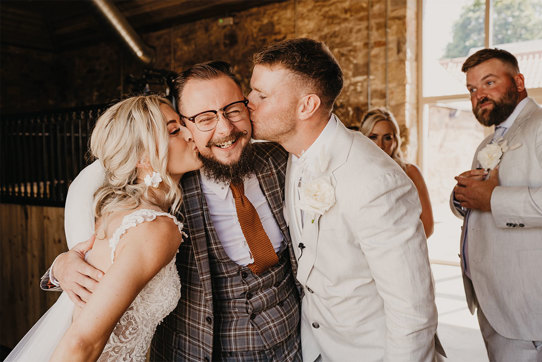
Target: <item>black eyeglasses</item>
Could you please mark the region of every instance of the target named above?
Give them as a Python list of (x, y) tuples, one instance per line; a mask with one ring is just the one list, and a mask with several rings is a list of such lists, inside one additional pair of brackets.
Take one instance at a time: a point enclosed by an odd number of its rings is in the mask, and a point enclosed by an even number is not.
[(194, 123), (199, 130), (206, 132), (215, 129), (219, 119), (218, 112), (222, 112), (223, 116), (229, 121), (234, 123), (239, 121), (248, 119), (249, 115), (247, 106), (249, 101), (245, 99), (231, 103), (218, 110), (210, 110), (202, 112), (190, 117), (180, 115), (181, 118), (186, 119)]

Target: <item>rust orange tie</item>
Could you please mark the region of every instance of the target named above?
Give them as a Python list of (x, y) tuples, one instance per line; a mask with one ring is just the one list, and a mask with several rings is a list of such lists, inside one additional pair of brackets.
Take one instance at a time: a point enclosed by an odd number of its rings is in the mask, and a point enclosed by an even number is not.
[(257, 211), (252, 204), (244, 194), (244, 185), (242, 184), (231, 184), (230, 186), (235, 202), (238, 217), (241, 228), (253, 257), (254, 263), (247, 265), (254, 273), (259, 274), (278, 262), (278, 257), (275, 252), (272, 244), (263, 227)]

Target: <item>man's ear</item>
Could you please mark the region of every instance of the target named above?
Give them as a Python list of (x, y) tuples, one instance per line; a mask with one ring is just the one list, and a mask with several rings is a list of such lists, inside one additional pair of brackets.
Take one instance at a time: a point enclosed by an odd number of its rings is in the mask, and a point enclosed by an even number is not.
[(518, 92), (522, 92), (525, 90), (524, 75), (520, 73), (517, 73), (513, 78), (515, 82)]
[(301, 98), (298, 104), (298, 117), (303, 120), (311, 118), (319, 109), (321, 104), (321, 100), (319, 96), (313, 93), (311, 93), (306, 95)]

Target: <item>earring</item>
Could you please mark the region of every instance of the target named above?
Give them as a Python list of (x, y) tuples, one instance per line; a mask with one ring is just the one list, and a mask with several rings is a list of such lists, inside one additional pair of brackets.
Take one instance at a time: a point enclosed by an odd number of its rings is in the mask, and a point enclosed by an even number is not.
[(145, 184), (149, 187), (157, 188), (162, 181), (161, 175), (157, 172), (153, 171), (151, 176), (150, 174), (149, 174), (145, 176), (144, 180)]

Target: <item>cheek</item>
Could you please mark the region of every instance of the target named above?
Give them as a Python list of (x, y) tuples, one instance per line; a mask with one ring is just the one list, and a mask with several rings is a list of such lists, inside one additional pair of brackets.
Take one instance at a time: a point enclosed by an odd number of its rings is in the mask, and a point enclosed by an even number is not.
[(391, 152), (393, 149), (395, 145), (395, 141), (393, 140), (385, 140), (384, 142), (386, 150), (389, 152)]
[[(202, 134), (198, 134), (193, 136), (193, 140), (197, 148), (200, 149), (200, 150), (205, 148), (211, 137), (209, 136), (211, 135)], [(212, 132), (209, 133), (212, 134)]]

